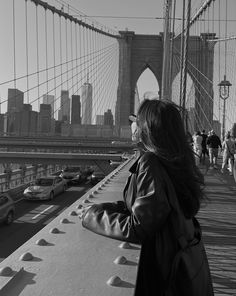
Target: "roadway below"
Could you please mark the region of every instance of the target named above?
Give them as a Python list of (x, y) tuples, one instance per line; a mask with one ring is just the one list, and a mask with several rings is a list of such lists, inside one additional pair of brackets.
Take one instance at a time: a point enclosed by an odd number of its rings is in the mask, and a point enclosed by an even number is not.
[(47, 201), (27, 201), (22, 198), (16, 202), (16, 213), (14, 222), (10, 225), (6, 226), (3, 224), (0, 225), (0, 262), (10, 255), (18, 248), (43, 228), (67, 208), (87, 192), (91, 188), (91, 184), (81, 184), (81, 185), (69, 187), (66, 192), (56, 196), (53, 200)]

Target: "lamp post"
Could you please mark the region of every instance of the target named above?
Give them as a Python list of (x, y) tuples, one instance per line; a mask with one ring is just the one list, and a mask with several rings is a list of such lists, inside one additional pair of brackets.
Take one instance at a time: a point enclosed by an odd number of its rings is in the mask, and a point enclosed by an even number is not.
[(218, 84), (219, 88), (219, 94), (221, 99), (223, 99), (223, 111), (222, 128), (222, 140), (224, 140), (225, 134), (225, 117), (226, 105), (226, 101), (229, 96), (229, 87), (233, 85), (228, 81), (226, 79), (226, 75), (224, 75), (224, 80), (223, 80)]

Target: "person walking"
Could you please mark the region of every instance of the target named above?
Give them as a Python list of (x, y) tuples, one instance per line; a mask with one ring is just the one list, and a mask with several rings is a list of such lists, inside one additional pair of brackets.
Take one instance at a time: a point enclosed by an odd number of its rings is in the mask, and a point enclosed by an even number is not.
[(199, 165), (200, 163), (200, 159), (202, 152), (202, 137), (199, 130), (198, 132), (197, 130), (193, 136), (193, 148), (195, 155), (196, 164)]
[(200, 157), (200, 161), (202, 164), (206, 164), (205, 163), (206, 156), (210, 156), (209, 155), (206, 143), (208, 135), (207, 137), (207, 135), (204, 129), (203, 129), (201, 134), (202, 140), (202, 152)]
[(229, 175), (233, 175), (234, 158), (235, 150), (235, 143), (230, 134), (228, 133), (225, 138), (222, 145), (223, 159), (221, 171), (223, 173), (225, 173), (226, 166), (229, 165)]
[(218, 168), (217, 165), (218, 158), (219, 148), (222, 148), (222, 146), (220, 138), (215, 134), (214, 130), (213, 129), (210, 133), (210, 135), (207, 139), (206, 143), (208, 148), (209, 154), (210, 166), (216, 169)]
[[(123, 200), (115, 202), (96, 203), (89, 206), (84, 205), (79, 214), (83, 227), (95, 233), (114, 239), (134, 243), (141, 245), (141, 249), (134, 296), (146, 296), (163, 295), (213, 296), (213, 291), (209, 267), (202, 242), (199, 225), (195, 217), (199, 210), (201, 203), (205, 198), (203, 189), (204, 183), (204, 178), (195, 162), (193, 151), (188, 142), (178, 106), (170, 100), (144, 100), (140, 106), (137, 115), (137, 135), (144, 147), (144, 151), (129, 169), (130, 175), (127, 180), (123, 193)], [(181, 260), (182, 265), (178, 263), (182, 255), (187, 249), (191, 251), (184, 254), (192, 258), (189, 269)], [(200, 266), (188, 282), (185, 271), (196, 270), (195, 263)], [(194, 247), (198, 246), (202, 245), (192, 253)], [(191, 284), (195, 285), (194, 289), (190, 289)]]

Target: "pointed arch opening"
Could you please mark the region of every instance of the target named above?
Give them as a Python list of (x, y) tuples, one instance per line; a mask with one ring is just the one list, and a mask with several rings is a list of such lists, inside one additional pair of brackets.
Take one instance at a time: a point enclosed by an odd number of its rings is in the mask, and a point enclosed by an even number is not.
[(139, 95), (139, 96), (141, 102), (144, 98), (148, 98), (151, 99), (155, 97), (159, 97), (159, 87), (158, 82), (155, 76), (148, 66), (141, 74), (138, 79), (137, 82), (137, 87)]

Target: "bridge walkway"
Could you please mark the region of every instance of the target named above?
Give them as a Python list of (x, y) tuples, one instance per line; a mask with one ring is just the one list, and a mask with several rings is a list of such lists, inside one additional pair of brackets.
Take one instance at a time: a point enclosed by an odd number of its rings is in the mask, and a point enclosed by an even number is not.
[(227, 173), (221, 174), (220, 170), (210, 169), (205, 175), (206, 188), (205, 188), (208, 199), (207, 205), (203, 205), (198, 215), (199, 220), (202, 226), (203, 233), (203, 237), (207, 253), (212, 274), (215, 294), (216, 296), (231, 295), (236, 295), (236, 184), (233, 177), (228, 175)]

